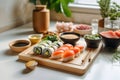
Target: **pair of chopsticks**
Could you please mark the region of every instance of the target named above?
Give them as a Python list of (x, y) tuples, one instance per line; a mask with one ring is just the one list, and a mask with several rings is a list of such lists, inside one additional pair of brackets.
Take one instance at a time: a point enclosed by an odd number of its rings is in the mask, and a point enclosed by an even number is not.
[(92, 58), (92, 53), (90, 52), (94, 50), (90, 48), (88, 48), (87, 50), (87, 54), (86, 52), (85, 56), (83, 56), (81, 65), (84, 65), (87, 61), (90, 62)]

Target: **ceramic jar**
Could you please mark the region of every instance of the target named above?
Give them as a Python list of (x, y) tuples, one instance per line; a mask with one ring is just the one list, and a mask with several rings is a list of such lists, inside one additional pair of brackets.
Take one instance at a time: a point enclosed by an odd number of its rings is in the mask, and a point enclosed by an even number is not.
[(50, 21), (50, 15), (49, 11), (46, 7), (46, 5), (36, 5), (36, 7), (33, 11), (33, 27), (35, 32), (39, 33), (43, 33), (47, 32), (49, 27)]

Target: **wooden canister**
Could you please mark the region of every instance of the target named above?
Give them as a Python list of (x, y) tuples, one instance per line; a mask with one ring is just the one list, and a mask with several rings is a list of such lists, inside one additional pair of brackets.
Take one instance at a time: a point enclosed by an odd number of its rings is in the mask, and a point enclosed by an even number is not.
[(46, 9), (46, 5), (36, 5), (36, 7), (33, 11), (33, 27), (35, 32), (40, 33), (46, 33), (48, 30), (50, 22), (50, 14), (48, 9)]

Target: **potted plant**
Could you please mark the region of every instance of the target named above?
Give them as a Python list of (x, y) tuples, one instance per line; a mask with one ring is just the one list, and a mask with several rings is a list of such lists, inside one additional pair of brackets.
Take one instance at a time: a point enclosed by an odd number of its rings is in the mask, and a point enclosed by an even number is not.
[(118, 20), (120, 17), (120, 5), (116, 4), (118, 3), (112, 2), (110, 8), (108, 12), (108, 17), (105, 21), (105, 25), (107, 25), (104, 27), (112, 29), (119, 29), (120, 24), (119, 26), (119, 20)]
[(111, 20), (116, 20), (119, 16), (120, 18), (120, 5), (119, 5), (115, 2), (113, 2), (110, 8), (108, 15), (109, 16)]
[[(104, 24), (107, 25), (105, 24), (107, 23), (103, 23), (107, 21), (104, 19), (109, 19), (110, 20), (109, 23), (110, 25), (108, 26), (113, 26), (110, 28), (113, 28), (114, 24), (116, 25), (117, 21), (116, 23), (118, 17), (119, 19), (120, 16), (120, 5), (119, 5), (115, 2), (111, 2), (111, 0), (98, 0), (98, 3), (99, 5), (102, 18), (103, 19), (99, 21), (99, 26), (105, 27), (104, 26)], [(102, 22), (102, 26), (101, 24)]]
[(100, 27), (104, 27), (104, 19), (109, 16), (109, 14), (108, 16), (109, 12), (111, 0), (99, 0), (97, 1), (100, 8), (100, 13), (102, 17), (103, 18), (99, 20), (99, 25)]
[(35, 4), (36, 6), (36, 2), (39, 1), (40, 1), (41, 4), (46, 5), (47, 5), (47, 8), (51, 10), (54, 10), (58, 13), (63, 13), (65, 16), (70, 17), (71, 17), (71, 12), (68, 6), (69, 3), (74, 2), (74, 0), (28, 0), (31, 2)]

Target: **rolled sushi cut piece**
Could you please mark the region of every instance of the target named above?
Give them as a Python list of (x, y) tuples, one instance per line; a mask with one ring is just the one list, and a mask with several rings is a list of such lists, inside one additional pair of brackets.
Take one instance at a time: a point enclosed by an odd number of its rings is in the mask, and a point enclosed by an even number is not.
[(39, 46), (35, 46), (33, 49), (33, 51), (36, 55), (37, 54), (41, 55), (42, 54), (44, 49), (45, 49), (45, 46), (41, 46), (43, 45)]
[(42, 57), (46, 57), (47, 58), (51, 56), (51, 55), (54, 51), (55, 50), (51, 47), (46, 47), (43, 51), (41, 55)]
[(51, 46), (54, 50), (54, 51), (58, 49), (57, 45), (51, 45), (50, 48)]
[(49, 45), (53, 44), (52, 43), (52, 41), (48, 40), (46, 40), (46, 43)]
[(72, 50), (66, 50), (63, 55), (62, 57), (62, 61), (65, 62), (69, 61), (74, 59), (75, 55), (74, 51)]
[(52, 59), (58, 59), (62, 58), (62, 56), (64, 53), (64, 51), (62, 50), (56, 50), (56, 51), (52, 53), (51, 58)]
[(34, 54), (40, 54), (41, 52), (42, 51), (38, 48), (40, 47), (34, 47), (33, 50)]
[(52, 41), (48, 40), (44, 40), (39, 43), (47, 43), (49, 45), (53, 44), (52, 43)]
[(63, 42), (59, 41), (55, 41), (53, 44), (58, 46), (59, 47), (63, 45)]
[(46, 43), (40, 43), (39, 46), (44, 45), (42, 46), (48, 47), (50, 45)]

